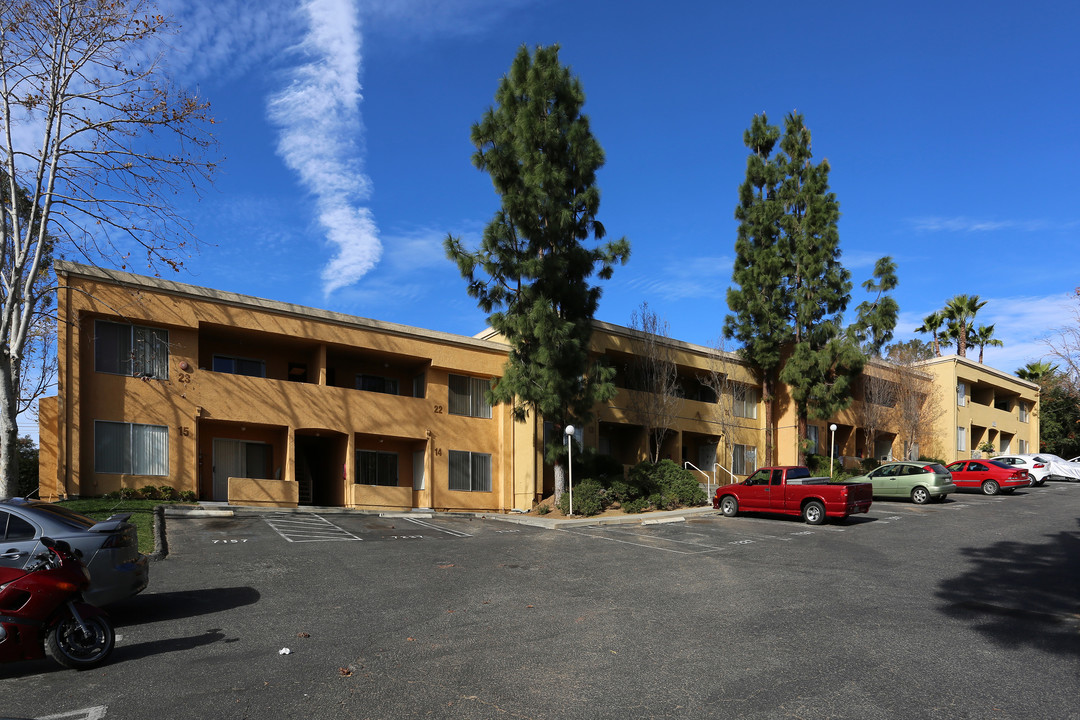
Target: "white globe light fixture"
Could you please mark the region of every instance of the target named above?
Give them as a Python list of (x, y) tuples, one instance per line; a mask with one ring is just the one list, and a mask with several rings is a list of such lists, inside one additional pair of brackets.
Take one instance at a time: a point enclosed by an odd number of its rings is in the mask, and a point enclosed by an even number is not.
[(833, 475), (833, 461), (835, 454), (835, 433), (837, 429), (837, 425), (834, 423), (830, 425), (831, 436), (830, 447), (830, 479)]
[(569, 495), (569, 515), (573, 515), (572, 475), (572, 448), (575, 429), (573, 425), (567, 425), (564, 431), (567, 437), (568, 451), (568, 473)]

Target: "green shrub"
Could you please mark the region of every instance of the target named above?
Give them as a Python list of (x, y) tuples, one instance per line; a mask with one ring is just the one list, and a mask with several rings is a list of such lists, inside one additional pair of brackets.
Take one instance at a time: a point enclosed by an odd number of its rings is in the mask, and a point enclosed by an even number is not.
[(195, 492), (191, 490), (185, 490), (179, 492), (178, 499), (184, 502), (197, 502), (197, 496)]
[(660, 491), (651, 495), (648, 499), (649, 505), (656, 510), (670, 510), (675, 509), (678, 505), (677, 499), (672, 495), (666, 495)]
[(651, 462), (646, 460), (639, 463), (632, 468), (627, 476), (626, 481), (634, 490), (637, 496), (642, 496), (647, 497), (657, 492), (659, 489), (655, 476), (655, 465)]
[(537, 513), (540, 515), (545, 515), (551, 512), (551, 508), (550, 505), (538, 505), (536, 508)]
[(944, 466), (948, 464), (946, 461), (938, 458), (934, 458), (925, 456), (919, 456), (919, 462), (936, 463)]
[(160, 494), (158, 486), (148, 485), (138, 489), (138, 496), (140, 496), (144, 499), (160, 499)]
[(872, 457), (868, 457), (863, 459), (860, 464), (862, 471), (864, 474), (869, 472), (876, 468), (880, 465), (879, 461)]
[(642, 497), (643, 493), (641, 488), (624, 479), (613, 480), (608, 490), (608, 496), (613, 502), (617, 502), (621, 505), (625, 505), (629, 502)]
[(173, 487), (169, 485), (162, 485), (158, 487), (158, 493), (159, 499), (170, 501), (175, 501), (179, 495), (178, 491)]
[[(585, 479), (580, 483), (573, 486), (573, 511), (575, 515), (591, 516), (603, 512), (606, 493), (603, 486), (599, 481), (592, 479)], [(565, 515), (570, 513), (570, 492), (564, 492), (560, 498), (559, 509)]]
[(133, 488), (124, 487), (116, 491), (116, 496), (120, 499), (136, 499), (138, 496), (138, 492)]
[(621, 505), (624, 512), (634, 514), (643, 512), (649, 508), (649, 501), (645, 498), (639, 497)]
[(665, 459), (655, 466), (655, 476), (661, 492), (665, 498), (674, 498), (676, 505), (691, 506), (689, 507), (704, 505), (706, 501), (705, 494), (694, 475), (688, 470), (677, 465), (673, 462)]

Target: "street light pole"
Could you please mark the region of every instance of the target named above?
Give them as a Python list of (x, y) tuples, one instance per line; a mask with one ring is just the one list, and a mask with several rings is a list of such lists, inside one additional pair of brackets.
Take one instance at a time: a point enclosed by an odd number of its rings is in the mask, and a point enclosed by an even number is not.
[(568, 451), (568, 473), (569, 495), (569, 515), (573, 516), (572, 463), (572, 453), (573, 437), (575, 430), (574, 425), (567, 425), (565, 428), (565, 433), (567, 437)]
[(833, 478), (833, 462), (835, 455), (835, 432), (838, 426), (834, 423), (830, 425), (831, 436), (830, 445), (830, 478)]

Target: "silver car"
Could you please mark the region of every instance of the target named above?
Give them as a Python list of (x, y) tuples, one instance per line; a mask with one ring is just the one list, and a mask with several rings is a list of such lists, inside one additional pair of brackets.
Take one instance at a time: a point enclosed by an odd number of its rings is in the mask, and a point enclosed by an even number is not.
[(100, 607), (135, 595), (147, 587), (149, 576), (149, 558), (138, 551), (137, 527), (127, 521), (131, 514), (119, 514), (100, 522), (52, 503), (14, 498), (0, 502), (0, 566), (21, 568), (33, 562), (34, 557), (45, 550), (38, 540), (43, 536), (66, 541), (82, 554), (82, 560), (91, 574), (91, 586), (84, 594), (84, 600)]

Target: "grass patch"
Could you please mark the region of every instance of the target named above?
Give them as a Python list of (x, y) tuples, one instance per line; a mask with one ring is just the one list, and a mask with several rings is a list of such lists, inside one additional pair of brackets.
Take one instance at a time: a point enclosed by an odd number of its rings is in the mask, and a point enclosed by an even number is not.
[(98, 520), (106, 520), (112, 515), (120, 513), (132, 513), (128, 521), (137, 526), (139, 551), (148, 554), (154, 552), (154, 536), (153, 532), (154, 516), (154, 508), (159, 505), (177, 504), (190, 505), (194, 503), (156, 500), (130, 499), (87, 498), (83, 499), (62, 501), (58, 503), (66, 508)]

